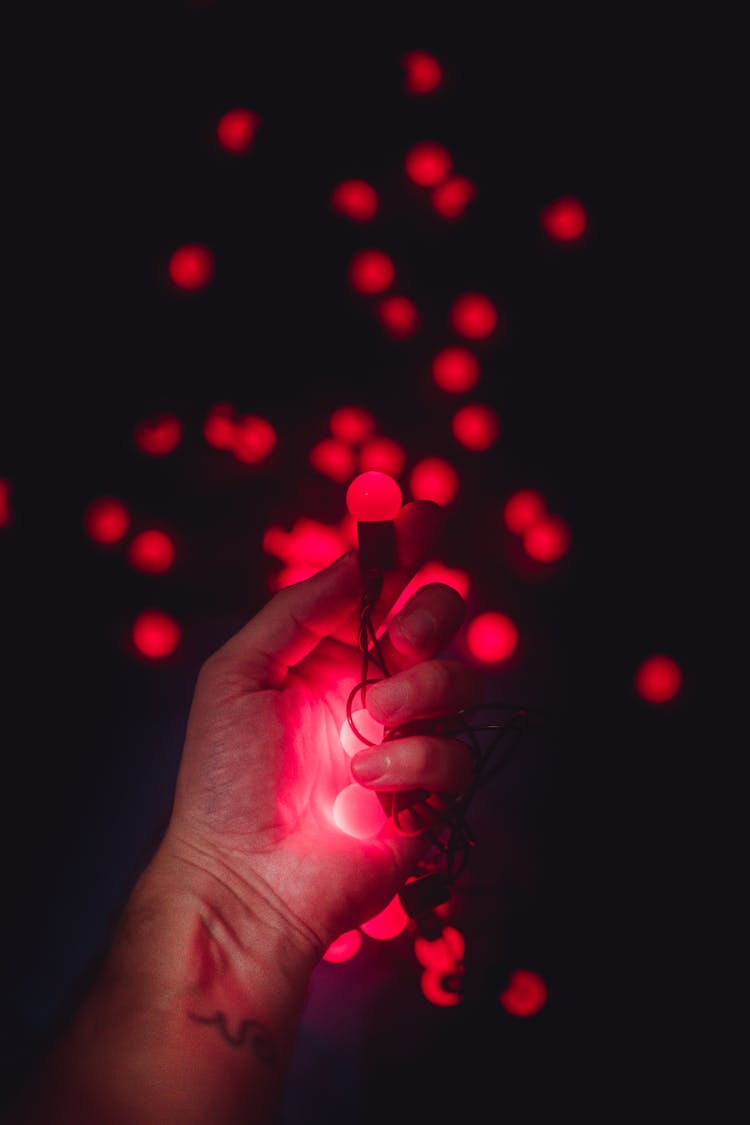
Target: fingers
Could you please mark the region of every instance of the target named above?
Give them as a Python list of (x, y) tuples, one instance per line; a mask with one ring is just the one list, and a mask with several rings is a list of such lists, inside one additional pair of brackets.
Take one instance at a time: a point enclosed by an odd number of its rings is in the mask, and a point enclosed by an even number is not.
[(418, 662), (434, 656), (453, 639), (465, 618), (467, 607), (461, 595), (451, 587), (441, 583), (430, 583), (416, 591), (406, 604), (391, 620), (385, 633), (378, 643), (386, 666), (391, 673), (403, 670)]
[(367, 787), (400, 791), (422, 789), (459, 796), (468, 789), (473, 779), (473, 760), (469, 748), (462, 741), (426, 735), (419, 735), (384, 743), (379, 746), (361, 750), (353, 758), (351, 764), (352, 774), (359, 783)]
[(249, 690), (279, 687), (289, 667), (297, 663), (311, 651), (323, 637), (331, 634), (350, 616), (362, 594), (362, 578), (356, 552), (350, 552), (325, 569), (307, 579), (279, 592), (233, 637), (214, 655), (217, 659), (235, 664), (242, 672)]
[(364, 704), (372, 716), (386, 727), (394, 727), (414, 719), (450, 713), (480, 703), (482, 698), (482, 684), (475, 670), (457, 661), (441, 660), (427, 660), (368, 687)]

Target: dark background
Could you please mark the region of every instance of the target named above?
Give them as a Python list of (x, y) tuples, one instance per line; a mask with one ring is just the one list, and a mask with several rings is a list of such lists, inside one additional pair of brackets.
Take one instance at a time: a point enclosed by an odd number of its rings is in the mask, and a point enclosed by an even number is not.
[[(195, 673), (203, 659), (264, 602), (275, 563), (260, 550), (263, 528), (307, 514), (334, 523), (343, 514), (343, 491), (306, 467), (306, 450), (325, 433), (330, 410), (348, 401), (371, 408), (382, 432), (405, 443), (410, 463), (429, 452), (449, 454), (463, 477), (442, 557), (473, 575), (471, 611), (500, 606), (520, 623), (521, 654), (488, 683), (493, 696), (546, 707), (551, 722), (476, 809), (480, 846), (458, 907), (468, 946), (465, 1002), (453, 1009), (432, 1008), (422, 996), (409, 940), (367, 944), (351, 964), (320, 967), (290, 1083), (284, 1123), (414, 1117), (534, 1120), (557, 1106), (609, 1122), (630, 1106), (674, 1104), (674, 1074), (689, 1099), (701, 1077), (684, 1056), (698, 1029), (699, 980), (681, 922), (692, 862), (683, 792), (694, 768), (689, 708), (697, 689), (700, 631), (685, 610), (695, 588), (692, 453), (704, 367), (693, 281), (691, 137), (701, 121), (706, 53), (696, 66), (697, 28), (585, 15), (489, 18), (464, 7), (443, 22), (359, 14), (341, 22), (292, 13), (277, 18), (221, 1), (46, 18), (13, 31), (19, 71), (6, 137), (14, 147), (7, 266), (12, 284), (1, 419), (0, 474), (13, 482), (14, 525), (0, 534), (5, 794), (6, 1029), (1, 1088), (9, 1096), (34, 1065), (85, 986), (131, 884), (165, 825)], [(448, 341), (446, 314), (454, 295), (473, 288), (497, 299), (509, 327), (499, 344), (483, 346), (482, 395), (502, 416), (502, 440), (489, 454), (468, 455), (449, 441), (450, 405), (429, 384), (429, 357)], [(121, 551), (96, 549), (82, 534), (81, 515), (93, 496), (120, 495), (140, 520), (172, 527), (181, 552), (177, 571), (160, 580), (131, 572)], [(350, 254), (369, 243), (393, 253), (401, 285), (423, 311), (423, 329), (412, 342), (391, 341), (344, 282)], [(499, 524), (503, 499), (524, 486), (538, 487), (574, 530), (571, 554), (551, 568), (522, 568)], [(464, 222), (440, 222), (402, 176), (402, 154), (419, 139), (440, 140), (480, 191)], [(206, 446), (200, 428), (208, 406), (224, 399), (274, 422), (280, 444), (262, 467), (241, 466)], [(147, 603), (172, 611), (185, 626), (180, 652), (163, 665), (137, 661), (126, 641), (128, 622)], [(165, 282), (169, 252), (185, 241), (204, 241), (216, 251), (217, 276), (209, 290), (186, 300)], [(663, 709), (646, 706), (631, 688), (636, 665), (658, 650), (673, 654), (686, 674), (681, 698)], [(580, 196), (591, 216), (587, 239), (573, 247), (555, 247), (539, 233), (539, 208), (562, 193)], [(330, 188), (352, 175), (373, 181), (383, 195), (382, 215), (363, 229), (329, 213)], [(513, 1020), (496, 1001), (513, 968), (535, 968), (549, 984), (550, 1002), (534, 1019)], [(183, 419), (187, 436), (174, 456), (153, 461), (134, 449), (133, 424), (164, 409)], [(252, 154), (232, 158), (214, 144), (216, 119), (235, 104), (256, 109), (264, 121)], [(431, 50), (447, 69), (445, 88), (426, 100), (404, 95), (400, 58), (407, 49)]]

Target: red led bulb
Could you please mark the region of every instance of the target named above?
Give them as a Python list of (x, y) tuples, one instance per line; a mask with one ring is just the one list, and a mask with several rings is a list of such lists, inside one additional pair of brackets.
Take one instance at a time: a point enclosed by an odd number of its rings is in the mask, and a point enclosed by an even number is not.
[(348, 487), (346, 497), (348, 511), (357, 522), (359, 556), (361, 568), (365, 573), (382, 576), (382, 572), (393, 567), (396, 562), (396, 547), (393, 521), (401, 509), (402, 499), (401, 489), (395, 480), (385, 473), (372, 470), (359, 474)]

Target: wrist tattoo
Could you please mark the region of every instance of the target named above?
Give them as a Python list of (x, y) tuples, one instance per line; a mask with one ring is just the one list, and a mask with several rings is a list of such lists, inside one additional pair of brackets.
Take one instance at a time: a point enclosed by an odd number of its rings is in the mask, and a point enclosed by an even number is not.
[(252, 1052), (257, 1058), (267, 1064), (272, 1065), (276, 1062), (276, 1050), (270, 1032), (261, 1024), (254, 1020), (248, 1019), (243, 1019), (235, 1033), (231, 1031), (225, 1013), (217, 1012), (212, 1016), (202, 1016), (196, 1013), (188, 1012), (188, 1018), (200, 1024), (216, 1026), (223, 1039), (234, 1048), (240, 1048), (248, 1044)]

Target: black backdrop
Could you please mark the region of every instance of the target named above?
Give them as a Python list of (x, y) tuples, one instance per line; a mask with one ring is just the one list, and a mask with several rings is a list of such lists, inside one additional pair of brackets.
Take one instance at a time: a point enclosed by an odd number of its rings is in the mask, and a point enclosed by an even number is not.
[[(609, 1122), (656, 1080), (669, 1098), (665, 1044), (690, 1025), (695, 997), (676, 923), (687, 876), (679, 815), (698, 642), (684, 607), (692, 592), (689, 451), (701, 357), (691, 333), (683, 144), (702, 90), (692, 59), (691, 29), (572, 14), (530, 19), (457, 10), (453, 20), (275, 18), (220, 1), (30, 20), (17, 34), (18, 79), (6, 137), (14, 152), (8, 177), (18, 199), (8, 239), (12, 285), (1, 418), (0, 474), (13, 482), (14, 523), (0, 534), (5, 792), (8, 1018), (2, 1089), (10, 1094), (40, 1055), (91, 973), (131, 881), (165, 824), (194, 675), (202, 659), (265, 600), (272, 562), (260, 548), (263, 527), (308, 513), (334, 522), (343, 494), (310, 472), (304, 454), (342, 401), (365, 404), (414, 459), (444, 442), (447, 409), (425, 375), (454, 293), (473, 288), (497, 298), (508, 321), (507, 337), (486, 355), (483, 392), (504, 421), (500, 445), (481, 460), (452, 449), (466, 497), (451, 514), (450, 561), (471, 569), (476, 609), (501, 600), (528, 631), (525, 658), (490, 686), (548, 707), (555, 720), (478, 814), (487, 841), (464, 922), (478, 955), (468, 960), (467, 1001), (455, 1009), (432, 1009), (417, 991), (417, 966), (406, 944), (389, 943), (317, 978), (285, 1109), (288, 1122), (428, 1114), (435, 1120), (513, 1112), (512, 1121), (561, 1105)], [(80, 520), (88, 500), (107, 491), (125, 498), (139, 517), (168, 523), (177, 535), (184, 563), (158, 587), (85, 539)], [(504, 495), (526, 484), (540, 488), (574, 529), (571, 554), (549, 574), (521, 575), (489, 528)], [(393, 252), (426, 320), (414, 342), (388, 340), (343, 280), (350, 255), (369, 240)], [(481, 190), (466, 222), (441, 224), (405, 186), (400, 163), (407, 147), (426, 136), (442, 141)], [(274, 421), (280, 448), (260, 469), (230, 464), (201, 442), (206, 408), (223, 399)], [(121, 640), (136, 609), (156, 599), (184, 622), (185, 638), (176, 659), (159, 667), (138, 662)], [(199, 299), (180, 300), (163, 280), (169, 250), (194, 239), (215, 248), (217, 280)], [(386, 206), (375, 228), (365, 233), (330, 213), (325, 202), (334, 183), (355, 174), (380, 185)], [(677, 705), (649, 709), (631, 690), (636, 664), (652, 651), (670, 651), (686, 674)], [(576, 248), (554, 248), (538, 232), (539, 208), (564, 192), (584, 199), (592, 220), (588, 238)], [(548, 1007), (527, 1022), (501, 1015), (495, 998), (509, 970), (535, 967), (551, 986)], [(132, 425), (163, 408), (181, 415), (187, 438), (174, 456), (155, 463), (133, 449)], [(237, 103), (258, 109), (264, 123), (250, 158), (230, 158), (212, 140), (217, 116)], [(400, 59), (412, 47), (433, 51), (447, 66), (446, 88), (426, 101), (404, 96)]]

